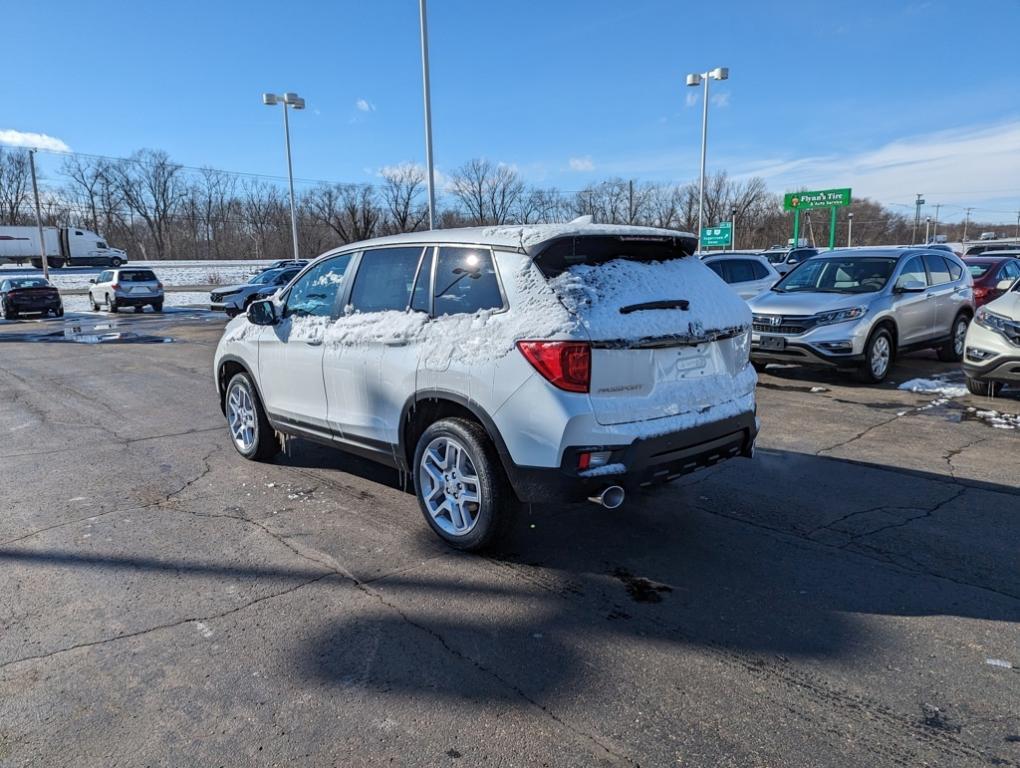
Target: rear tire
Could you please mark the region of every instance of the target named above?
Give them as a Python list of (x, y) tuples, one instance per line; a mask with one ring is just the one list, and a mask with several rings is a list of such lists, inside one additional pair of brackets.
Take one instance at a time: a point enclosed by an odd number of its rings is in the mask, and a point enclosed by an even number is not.
[(873, 384), (879, 383), (886, 378), (891, 367), (895, 356), (895, 345), (888, 329), (884, 328), (877, 328), (869, 338), (865, 348), (865, 361), (857, 371), (856, 376), (858, 380), (864, 383)]
[(4, 303), (2, 309), (2, 313), (3, 319), (8, 320), (12, 320), (18, 318), (18, 313)]
[(59, 318), (63, 317), (64, 313), (64, 311), (63, 307), (59, 307), (53, 311), (55, 317)]
[(477, 551), (493, 545), (501, 539), (511, 527), (518, 505), (496, 450), (482, 426), (475, 422), (460, 418), (444, 418), (430, 425), (418, 439), (412, 471), (415, 490), (423, 516), (431, 529), (450, 546), (464, 551)]
[(275, 431), (269, 422), (255, 387), (247, 373), (242, 372), (235, 375), (228, 384), (225, 397), (225, 409), (231, 441), (238, 452), (247, 459), (257, 461), (268, 461), (280, 452), (280, 443)]
[(154, 312), (158, 313), (162, 313), (163, 309), (163, 302), (157, 302), (151, 305)]
[(950, 341), (937, 349), (937, 354), (940, 361), (945, 362), (958, 362), (962, 360), (964, 352), (967, 329), (971, 319), (965, 314), (960, 314), (954, 320), (952, 327)]
[(120, 267), (123, 262), (119, 257), (115, 257), (110, 260), (110, 265), (115, 268)]
[(107, 294), (107, 302), (108, 310), (112, 313), (117, 313), (119, 308), (116, 299), (112, 294)]
[(968, 376), (966, 380), (966, 385), (969, 391), (975, 395), (987, 397), (994, 397), (998, 395), (1004, 386), (1004, 382), (976, 379)]
[(144, 311), (144, 306), (142, 305), (137, 305), (133, 308), (136, 314), (145, 312)]

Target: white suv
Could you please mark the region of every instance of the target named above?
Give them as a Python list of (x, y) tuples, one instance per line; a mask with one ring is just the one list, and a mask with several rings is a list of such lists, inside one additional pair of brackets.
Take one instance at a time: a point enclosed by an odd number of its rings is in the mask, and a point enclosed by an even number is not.
[(755, 408), (756, 373), (749, 363), (751, 313), (744, 302), (692, 253), (697, 245), (693, 235), (657, 229), (577, 223), (417, 232), (347, 245), (312, 262), (281, 294), (259, 302), (228, 324), (215, 356), (214, 376), (234, 447), (245, 457), (266, 461), (280, 451), (279, 434), (313, 439), (393, 466), (410, 475), (425, 519), (438, 535), (459, 549), (478, 549), (492, 542), (507, 526), (518, 503), (590, 499), (611, 508), (621, 505), (626, 490), (671, 479), (730, 457), (751, 455), (758, 429)]

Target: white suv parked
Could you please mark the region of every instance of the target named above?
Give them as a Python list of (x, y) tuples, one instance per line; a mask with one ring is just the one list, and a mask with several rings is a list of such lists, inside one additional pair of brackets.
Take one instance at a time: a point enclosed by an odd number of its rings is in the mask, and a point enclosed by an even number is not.
[(425, 519), (438, 535), (457, 548), (476, 549), (491, 543), (506, 527), (518, 502), (572, 501), (587, 498), (612, 508), (622, 504), (625, 491), (668, 480), (734, 456), (751, 456), (758, 429), (755, 413), (755, 373), (749, 362), (751, 315), (745, 303), (692, 254), (697, 244), (693, 235), (658, 229), (594, 225), (581, 221), (563, 225), (480, 228), (412, 233), (352, 244), (326, 254), (307, 266), (285, 291), (251, 305), (247, 313), (229, 323), (215, 355), (214, 375), (234, 447), (249, 459), (268, 460), (280, 450), (279, 434), (308, 437), (409, 472)]

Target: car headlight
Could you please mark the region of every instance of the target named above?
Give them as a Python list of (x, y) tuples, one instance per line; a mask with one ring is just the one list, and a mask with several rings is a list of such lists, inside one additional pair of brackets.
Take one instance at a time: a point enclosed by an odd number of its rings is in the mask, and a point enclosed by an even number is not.
[(1001, 333), (1006, 331), (1009, 319), (1005, 317), (989, 311), (985, 308), (981, 308), (976, 312), (975, 321), (980, 325), (991, 330)]
[(815, 320), (815, 325), (827, 325), (855, 320), (865, 315), (868, 307), (860, 306), (827, 312), (819, 313), (814, 316)]

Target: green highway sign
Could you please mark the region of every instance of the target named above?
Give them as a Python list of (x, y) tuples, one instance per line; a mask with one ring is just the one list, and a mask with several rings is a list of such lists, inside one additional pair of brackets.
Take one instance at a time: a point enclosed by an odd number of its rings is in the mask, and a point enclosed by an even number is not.
[(851, 188), (787, 193), (784, 198), (784, 211), (797, 211), (840, 206), (847, 206), (851, 204)]
[(699, 247), (730, 246), (732, 238), (732, 222), (723, 222), (713, 227), (703, 227)]

